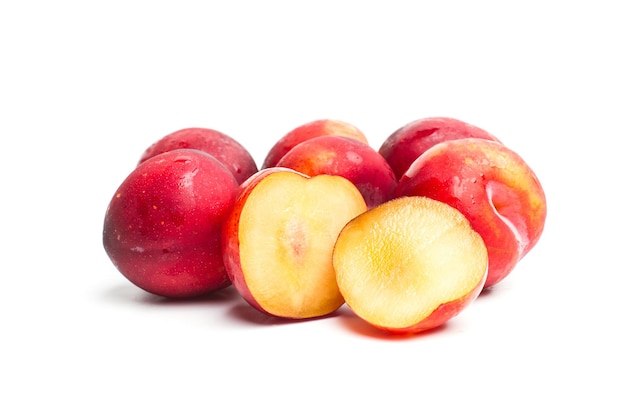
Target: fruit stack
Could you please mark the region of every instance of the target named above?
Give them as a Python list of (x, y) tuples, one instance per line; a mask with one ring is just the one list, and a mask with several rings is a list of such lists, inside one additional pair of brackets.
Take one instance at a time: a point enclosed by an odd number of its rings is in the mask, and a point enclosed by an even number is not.
[(487, 131), (457, 119), (434, 117), (415, 120), (394, 131), (376, 151), (361, 130), (342, 120), (321, 119), (300, 125), (281, 137), (268, 152), (260, 169), (244, 146), (224, 133), (206, 128), (186, 128), (167, 135), (148, 147), (136, 165), (114, 194), (104, 216), (103, 247), (114, 265), (129, 281), (148, 292), (165, 297), (186, 298), (201, 296), (233, 285), (247, 303), (267, 315), (296, 320), (328, 316), (345, 304), (364, 321), (391, 334), (411, 334), (438, 327), (465, 309), (484, 290), (503, 280), (540, 239), (546, 219), (546, 196), (534, 172), (520, 156)]

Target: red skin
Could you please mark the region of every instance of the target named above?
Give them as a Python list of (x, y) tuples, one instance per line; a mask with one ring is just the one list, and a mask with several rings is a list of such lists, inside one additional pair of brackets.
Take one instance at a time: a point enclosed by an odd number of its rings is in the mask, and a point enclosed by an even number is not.
[(139, 287), (154, 294), (175, 298), (193, 297), (209, 293), (230, 285), (222, 260), (220, 235), (222, 224), (233, 206), (238, 185), (231, 172), (215, 158), (201, 151), (190, 149), (181, 149), (163, 153), (138, 165), (123, 182), (115, 193), (106, 211), (103, 229), (103, 246), (111, 261), (126, 278)]
[(270, 149), (262, 166), (264, 168), (276, 166), (281, 158), (290, 150), (297, 145), (303, 142), (316, 137), (333, 135), (350, 137), (358, 140), (364, 143), (368, 143), (366, 137), (358, 128), (353, 125), (343, 121), (330, 119), (321, 119), (306, 123), (297, 127), (289, 132), (284, 136)]
[[(272, 168), (263, 169), (253, 175), (239, 187), (237, 198), (231, 211), (224, 223), (222, 230), (222, 250), (224, 263), (230, 279), (233, 285), (245, 301), (258, 310), (266, 314), (272, 315), (262, 308), (248, 288), (244, 274), (241, 268), (239, 233), (239, 221), (243, 209), (246, 203), (247, 198), (254, 189), (256, 185), (267, 176), (275, 172), (286, 171), (294, 171), (286, 168), (270, 167)], [(306, 175), (296, 172), (298, 174), (306, 177)]]
[(434, 329), (444, 324), (464, 310), (467, 306), (477, 298), (483, 289), (486, 281), (486, 275), (473, 290), (464, 296), (453, 301), (439, 305), (428, 317), (412, 326), (404, 328), (388, 328), (379, 326), (375, 326), (394, 334), (412, 334)]
[(278, 162), (277, 166), (290, 168), (310, 176), (325, 174), (342, 176), (352, 182), (360, 190), (369, 209), (393, 198), (397, 182), (392, 170), (384, 158), (369, 145), (355, 139), (339, 136), (323, 136), (311, 139), (296, 146), (291, 150)]
[(409, 123), (392, 133), (383, 143), (379, 152), (387, 161), (393, 170), (398, 181), (414, 160), (431, 147), (441, 142), (466, 138), (478, 138), (500, 142), (496, 137), (484, 130), (468, 123), (456, 119), (443, 117), (421, 118)]
[(229, 136), (225, 134), (215, 130), (204, 128), (185, 128), (172, 133), (166, 136), (154, 143), (144, 151), (140, 159), (139, 164), (153, 156), (169, 151), (177, 149), (195, 149), (203, 151), (210, 154), (225, 165), (232, 172), (238, 183), (242, 183), (246, 179), (253, 174), (258, 171), (256, 164), (250, 153), (239, 143)]
[(421, 195), (441, 201), (454, 207), (466, 216), (472, 226), (482, 237), (487, 247), (489, 259), (489, 271), (484, 288), (491, 287), (506, 277), (514, 267), (535, 245), (543, 232), (547, 211), (545, 194), (535, 174), (519, 155), (498, 142), (479, 139), (462, 139), (438, 144), (427, 151), (414, 162), (401, 179), (396, 192), (397, 196)]

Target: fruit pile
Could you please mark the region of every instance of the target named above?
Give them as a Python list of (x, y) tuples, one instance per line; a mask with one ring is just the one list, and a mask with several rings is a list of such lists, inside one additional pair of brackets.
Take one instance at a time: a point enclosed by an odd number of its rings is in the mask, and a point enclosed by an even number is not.
[(437, 327), (464, 310), (483, 290), (503, 280), (539, 240), (546, 220), (546, 196), (535, 174), (519, 155), (485, 130), (453, 118), (423, 118), (407, 124), (390, 135), (377, 152), (358, 128), (344, 121), (324, 119), (300, 125), (275, 142), (259, 169), (250, 153), (234, 139), (213, 129), (189, 128), (170, 133), (147, 148), (132, 171), (115, 192), (106, 211), (103, 228), (103, 247), (116, 268), (132, 283), (150, 293), (173, 298), (197, 297), (233, 285), (246, 302), (265, 314), (294, 320), (327, 316), (346, 304), (356, 315), (374, 327), (403, 335)]

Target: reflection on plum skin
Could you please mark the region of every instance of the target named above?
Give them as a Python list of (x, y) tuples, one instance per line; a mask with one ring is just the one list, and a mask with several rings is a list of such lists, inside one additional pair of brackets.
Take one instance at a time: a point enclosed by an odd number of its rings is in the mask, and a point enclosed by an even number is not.
[(147, 292), (131, 284), (119, 284), (104, 292), (104, 297), (109, 300), (116, 303), (132, 303), (148, 305), (169, 306), (199, 305), (202, 304), (218, 304), (229, 303), (237, 299), (239, 295), (235, 289), (231, 286), (222, 289), (206, 295), (190, 298), (170, 298), (157, 295)]

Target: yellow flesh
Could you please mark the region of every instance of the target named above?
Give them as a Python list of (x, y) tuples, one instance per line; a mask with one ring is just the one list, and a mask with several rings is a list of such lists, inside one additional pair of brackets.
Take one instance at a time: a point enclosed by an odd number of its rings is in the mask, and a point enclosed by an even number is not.
[(299, 318), (315, 317), (331, 313), (344, 303), (337, 287), (332, 262), (332, 251), (338, 234), (346, 223), (366, 209), (362, 196), (354, 185), (341, 177), (322, 175), (308, 179), (298, 174), (287, 172), (271, 174), (260, 182), (249, 196), (240, 218), (239, 232), (241, 265), (251, 294), (264, 310), (277, 316)]
[(405, 328), (415, 324), (427, 317), (440, 305), (461, 298), (476, 288), (485, 275), (487, 268), (487, 251), (481, 238), (458, 211), (443, 203), (420, 197), (405, 197), (386, 203), (363, 214), (348, 224), (339, 237), (335, 248), (334, 261), (338, 284), (347, 304), (363, 319), (379, 326), (389, 328)]

